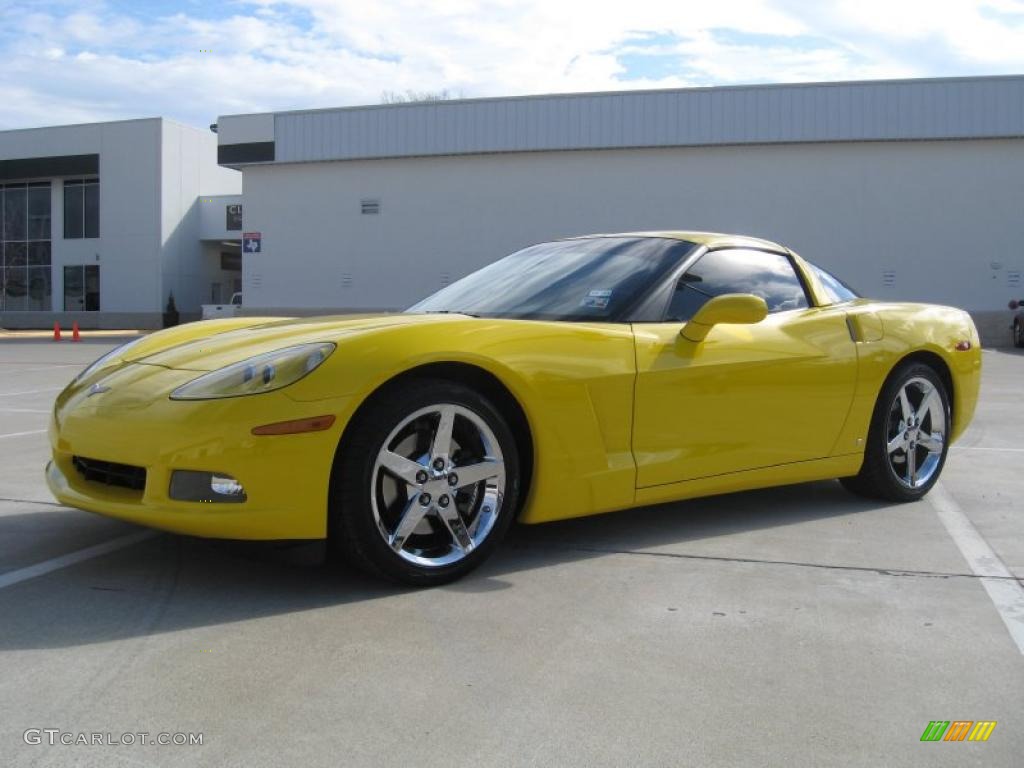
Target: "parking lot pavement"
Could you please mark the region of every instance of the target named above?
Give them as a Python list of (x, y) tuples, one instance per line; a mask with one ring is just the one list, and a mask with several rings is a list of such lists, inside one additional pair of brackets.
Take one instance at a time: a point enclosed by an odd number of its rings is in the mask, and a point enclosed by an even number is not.
[[(534, 765), (538, 766), (659, 765), (1019, 765), (1024, 748), (1024, 654), (1014, 640), (1013, 603), (996, 610), (999, 596), (1020, 588), (1018, 579), (978, 579), (1001, 565), (1024, 576), (1024, 457), (1019, 389), (1024, 357), (1009, 351), (986, 352), (982, 400), (975, 424), (950, 455), (939, 491), (918, 504), (890, 505), (857, 499), (832, 482), (726, 496), (516, 530), (495, 558), (462, 582), (425, 592), (401, 589), (319, 565), (317, 547), (205, 541), (165, 534), (139, 537), (140, 529), (55, 505), (43, 485), (47, 412), (58, 388), (110, 344), (0, 343), (0, 754), (7, 765)], [(76, 734), (202, 733), (203, 745), (71, 745), (25, 744), (27, 728)], [(921, 743), (922, 732), (932, 720), (995, 720), (998, 724), (987, 743)], [(50, 571), (27, 579), (25, 568), (50, 563)]]

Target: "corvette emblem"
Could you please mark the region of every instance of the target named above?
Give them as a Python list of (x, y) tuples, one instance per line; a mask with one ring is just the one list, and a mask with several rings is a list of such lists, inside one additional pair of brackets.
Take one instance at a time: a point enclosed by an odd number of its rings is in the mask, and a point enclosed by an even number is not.
[(97, 383), (91, 386), (87, 393), (87, 397), (103, 393), (110, 391), (110, 387), (102, 385)]

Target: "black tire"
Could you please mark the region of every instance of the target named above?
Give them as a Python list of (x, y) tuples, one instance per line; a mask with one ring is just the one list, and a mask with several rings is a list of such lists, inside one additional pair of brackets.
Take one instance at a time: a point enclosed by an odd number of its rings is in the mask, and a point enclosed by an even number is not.
[[(407, 585), (426, 587), (445, 584), (461, 577), (481, 564), (497, 547), (511, 525), (518, 509), (520, 477), (516, 440), (503, 415), (488, 398), (470, 388), (448, 380), (418, 379), (390, 387), (376, 394), (360, 409), (347, 429), (345, 438), (337, 454), (332, 472), (329, 503), (329, 544), (333, 553), (363, 571)], [(455, 547), (453, 529), (447, 530), (451, 552), (462, 559), (447, 564), (425, 565), (410, 562), (387, 543), (377, 523), (375, 508), (386, 511), (378, 476), (377, 457), (386, 439), (415, 413), (439, 405), (460, 407), (481, 420), (488, 427), (500, 450), (504, 465), (504, 493), (485, 538), (465, 555)], [(437, 491), (430, 518), (420, 525), (433, 529), (429, 534), (410, 533), (408, 541), (437, 539), (437, 547), (443, 546), (440, 495)], [(488, 510), (478, 484), (472, 493), (476, 516)], [(455, 429), (465, 431), (474, 425), (467, 417), (455, 416)], [(401, 489), (404, 495), (397, 504), (412, 504), (412, 485)], [(476, 520), (471, 507), (460, 520), (470, 529)], [(452, 454), (452, 464), (458, 464), (460, 449)], [(420, 436), (414, 431), (408, 439), (419, 442)], [(392, 479), (396, 487), (407, 486), (404, 482)], [(449, 497), (454, 500), (460, 492), (456, 490)], [(431, 470), (429, 458), (423, 470)], [(471, 442), (472, 435), (467, 432), (466, 443)], [(453, 501), (451, 507), (458, 509), (460, 505)], [(450, 472), (455, 473), (459, 466), (452, 466)]]
[[(859, 495), (897, 502), (910, 502), (918, 500), (928, 493), (938, 479), (944, 466), (948, 450), (948, 436), (951, 424), (951, 414), (947, 387), (941, 376), (928, 364), (911, 361), (899, 366), (884, 385), (875, 406), (865, 448), (864, 459), (860, 472), (856, 476), (839, 479), (845, 488)], [(941, 401), (941, 410), (944, 419), (942, 447), (929, 478), (919, 486), (911, 487), (899, 478), (889, 457), (888, 442), (890, 437), (892, 410), (897, 407), (896, 400), (904, 386), (913, 380), (925, 380), (933, 386)], [(906, 463), (909, 447), (902, 452)], [(921, 449), (916, 449), (915, 457), (920, 455)], [(934, 431), (930, 423), (928, 431)]]
[(1018, 348), (1024, 348), (1024, 325), (1019, 319), (1014, 322), (1012, 330), (1014, 346)]

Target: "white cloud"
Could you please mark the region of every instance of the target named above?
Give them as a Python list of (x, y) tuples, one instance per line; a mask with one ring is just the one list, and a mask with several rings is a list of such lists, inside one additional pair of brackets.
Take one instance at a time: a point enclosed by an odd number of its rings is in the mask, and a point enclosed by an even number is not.
[(234, 0), (223, 5), (177, 2), (163, 8), (135, 2), (50, 0), (30, 5), (0, 4), (0, 101), (0, 128), (163, 114), (201, 126), (226, 113), (379, 102), (382, 91), (441, 90), (475, 96), (649, 87), (1013, 72), (1024, 70), (1024, 3), (1019, 0), (840, 0), (830, 3), (808, 3), (803, 0), (719, 0), (715, 3), (650, 0), (610, 3), (576, 0), (359, 0)]

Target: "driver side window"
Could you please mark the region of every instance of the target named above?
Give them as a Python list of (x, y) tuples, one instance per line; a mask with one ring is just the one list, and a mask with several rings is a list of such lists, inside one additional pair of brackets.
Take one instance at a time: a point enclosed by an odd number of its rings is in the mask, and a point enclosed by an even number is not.
[(735, 249), (724, 249), (707, 252), (680, 278), (669, 304), (665, 321), (688, 321), (706, 301), (717, 296), (730, 293), (752, 294), (764, 298), (770, 313), (808, 307), (806, 291), (790, 260), (784, 255), (753, 250)]

